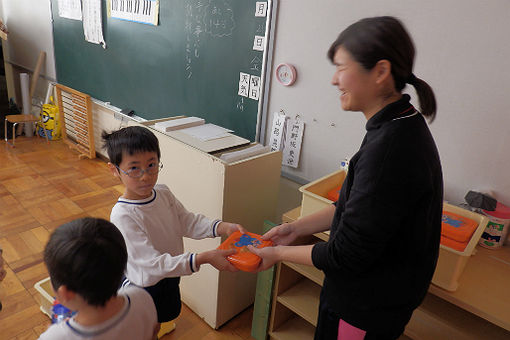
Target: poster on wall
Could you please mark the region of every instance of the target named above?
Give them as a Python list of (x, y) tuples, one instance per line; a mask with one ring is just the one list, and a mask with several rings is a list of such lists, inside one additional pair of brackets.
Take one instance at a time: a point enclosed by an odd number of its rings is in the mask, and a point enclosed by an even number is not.
[(108, 0), (108, 16), (118, 19), (153, 25), (158, 26), (159, 0)]
[(92, 43), (99, 44), (104, 48), (106, 48), (106, 44), (103, 35), (101, 5), (101, 0), (83, 0), (83, 25), (85, 40)]
[(82, 9), (81, 0), (58, 0), (58, 12), (60, 17), (65, 18), (82, 21)]

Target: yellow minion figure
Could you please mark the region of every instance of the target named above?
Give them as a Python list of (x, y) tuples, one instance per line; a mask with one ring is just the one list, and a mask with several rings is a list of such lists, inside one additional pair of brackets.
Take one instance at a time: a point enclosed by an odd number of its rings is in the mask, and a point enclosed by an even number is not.
[(57, 140), (61, 138), (61, 132), (60, 123), (58, 119), (58, 107), (53, 104), (44, 104), (42, 107), (41, 118), (42, 124), (41, 122), (37, 123), (37, 132), (41, 137), (45, 137), (45, 129), (49, 140)]

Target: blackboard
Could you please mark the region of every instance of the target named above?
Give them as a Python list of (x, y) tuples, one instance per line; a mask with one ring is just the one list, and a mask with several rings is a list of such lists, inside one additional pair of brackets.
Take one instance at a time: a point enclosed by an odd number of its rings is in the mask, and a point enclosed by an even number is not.
[[(107, 17), (107, 0), (102, 0), (103, 32), (107, 48), (84, 41), (83, 22), (59, 17), (57, 0), (52, 0), (53, 27), (56, 70), (58, 82), (122, 109), (127, 108), (133, 109), (138, 116), (149, 120), (179, 115), (203, 117), (208, 123), (212, 123), (234, 130), (234, 134), (255, 141), (260, 101), (238, 95), (241, 72), (260, 77), (264, 85), (264, 52), (253, 49), (255, 36), (270, 36), (266, 33), (269, 16), (261, 17), (255, 16), (257, 0), (159, 0), (159, 24), (155, 26)], [(261, 86), (260, 96), (264, 92)]]

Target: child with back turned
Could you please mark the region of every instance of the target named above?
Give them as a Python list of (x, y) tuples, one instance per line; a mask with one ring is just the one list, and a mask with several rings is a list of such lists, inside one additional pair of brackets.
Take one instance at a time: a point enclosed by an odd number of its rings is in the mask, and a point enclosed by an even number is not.
[(158, 328), (155, 307), (149, 294), (139, 287), (130, 287), (117, 291), (122, 279), (127, 261), (127, 252), (124, 240), (118, 229), (110, 222), (102, 219), (87, 217), (64, 224), (53, 232), (44, 250), (44, 258), (57, 299), (63, 305), (77, 313), (69, 319), (53, 325), (40, 336), (40, 340), (77, 339), (123, 339), (144, 340), (155, 339)]
[(184, 252), (183, 237), (199, 239), (228, 235), (237, 230), (245, 231), (240, 225), (211, 219), (188, 211), (164, 184), (156, 184), (159, 172), (162, 168), (158, 139), (148, 128), (133, 126), (109, 133), (103, 132), (102, 136), (110, 161), (109, 166), (112, 174), (120, 179), (125, 187), (125, 191), (113, 208), (111, 214), (111, 220), (120, 230), (126, 241), (128, 253), (128, 260), (125, 284), (133, 284), (146, 289), (152, 296), (157, 310), (158, 322), (163, 323), (173, 320), (180, 314), (181, 304), (179, 286), (180, 276), (197, 272), (202, 264), (208, 263), (220, 270), (237, 271), (226, 258), (236, 250), (212, 250), (197, 254)]

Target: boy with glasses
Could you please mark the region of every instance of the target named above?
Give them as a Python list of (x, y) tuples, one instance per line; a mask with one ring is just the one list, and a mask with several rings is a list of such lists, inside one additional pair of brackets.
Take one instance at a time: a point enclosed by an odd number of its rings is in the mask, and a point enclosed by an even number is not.
[(143, 288), (151, 294), (157, 309), (158, 323), (170, 322), (180, 314), (181, 306), (179, 286), (180, 276), (197, 272), (202, 264), (208, 263), (220, 270), (237, 271), (225, 257), (233, 254), (236, 250), (212, 250), (197, 254), (184, 252), (183, 237), (199, 239), (228, 235), (237, 230), (244, 232), (244, 228), (237, 224), (213, 220), (202, 215), (188, 212), (165, 184), (156, 184), (159, 172), (163, 167), (160, 161), (160, 150), (157, 137), (148, 129), (140, 126), (131, 126), (109, 133), (103, 132), (102, 136), (110, 161), (108, 165), (113, 175), (121, 180), (125, 187), (125, 191), (113, 208), (110, 216), (111, 222), (117, 226), (123, 235), (127, 245), (128, 259), (125, 284), (130, 283)]

